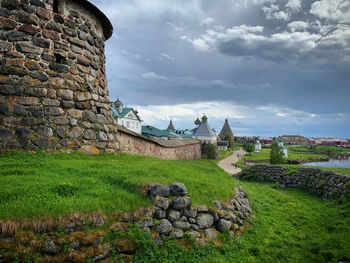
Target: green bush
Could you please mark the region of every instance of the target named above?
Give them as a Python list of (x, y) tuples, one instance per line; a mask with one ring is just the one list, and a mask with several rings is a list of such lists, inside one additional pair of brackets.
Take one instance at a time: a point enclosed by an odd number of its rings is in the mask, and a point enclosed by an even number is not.
[(244, 145), (243, 143), (243, 148), (246, 152), (250, 153), (254, 151), (255, 148), (253, 144), (249, 143), (245, 143)]
[(210, 143), (207, 143), (203, 145), (203, 155), (206, 155), (208, 159), (216, 159), (217, 157), (216, 147), (215, 145)]
[(281, 164), (285, 163), (285, 157), (283, 152), (277, 142), (273, 142), (271, 146), (270, 159), (270, 164)]

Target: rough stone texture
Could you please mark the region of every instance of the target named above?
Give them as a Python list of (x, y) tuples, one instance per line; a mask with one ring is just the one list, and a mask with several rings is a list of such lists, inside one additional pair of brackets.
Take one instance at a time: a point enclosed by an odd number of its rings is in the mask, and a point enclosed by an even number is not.
[(172, 224), (167, 220), (166, 219), (162, 219), (161, 218), (160, 223), (157, 228), (158, 232), (161, 234), (168, 233), (170, 232), (172, 228)]
[(184, 234), (183, 230), (179, 229), (174, 229), (170, 232), (169, 236), (171, 237), (175, 237), (173, 238), (179, 239), (183, 237), (184, 235)]
[(149, 195), (152, 197), (160, 196), (163, 197), (168, 197), (170, 192), (170, 188), (168, 186), (162, 185), (155, 184), (151, 185), (148, 191)]
[(173, 222), (179, 219), (180, 217), (181, 216), (179, 211), (174, 210), (170, 210), (168, 213), (167, 218), (170, 222)]
[(170, 207), (171, 203), (170, 199), (166, 198), (163, 198), (159, 196), (154, 199), (154, 203), (155, 207), (158, 207), (162, 209), (162, 210), (166, 210)]
[(184, 209), (188, 207), (192, 204), (192, 201), (190, 197), (179, 197), (175, 199), (172, 204), (172, 208), (176, 210), (180, 210)]
[(148, 156), (152, 156), (157, 157), (163, 159), (181, 159), (196, 160), (200, 159), (202, 155), (201, 145), (201, 141), (192, 139), (170, 140), (169, 142), (147, 138), (141, 135), (132, 132), (121, 126), (117, 125), (118, 131), (117, 138), (120, 143), (120, 152), (132, 154), (138, 154)]
[(196, 219), (197, 225), (202, 229), (210, 228), (213, 224), (214, 223), (214, 219), (212, 215), (210, 214), (199, 214)]
[(298, 188), (312, 193), (319, 197), (326, 199), (339, 198), (344, 198), (347, 193), (350, 193), (350, 189), (346, 187), (346, 184), (350, 184), (350, 177), (338, 174), (331, 171), (324, 171), (320, 169), (310, 168), (301, 168), (295, 173), (289, 173), (286, 168), (278, 166), (258, 165), (253, 165), (255, 166), (248, 167), (240, 174), (239, 178), (246, 180), (254, 180), (260, 182), (272, 182), (281, 184), (281, 188), (290, 187)]
[(230, 220), (220, 219), (216, 226), (217, 228), (220, 232), (224, 232), (230, 229), (232, 225), (232, 222)]
[(58, 254), (61, 250), (61, 249), (55, 242), (53, 238), (48, 238), (44, 241), (43, 246), (43, 248), (42, 249), (45, 254), (54, 255)]
[(170, 194), (173, 196), (185, 196), (188, 192), (188, 191), (185, 185), (181, 183), (174, 183), (170, 185)]
[[(6, 129), (13, 135), (18, 128), (30, 130), (31, 136), (21, 136), (21, 142), (16, 141), (10, 136), (0, 136), (0, 151), (17, 149), (30, 150), (37, 150), (43, 148), (52, 152), (59, 151), (65, 148), (71, 148), (72, 144), (66, 142), (75, 139), (74, 148), (79, 149), (83, 152), (113, 152), (118, 151), (119, 147), (117, 140), (117, 128), (111, 114), (108, 87), (105, 73), (104, 36), (104, 29), (100, 19), (84, 6), (77, 1), (62, 0), (60, 15), (53, 12), (52, 1), (36, 0), (0, 0), (1, 15), (0, 28), (0, 92), (1, 96), (0, 107), (1, 128)], [(96, 116), (94, 119), (82, 117), (89, 114)], [(72, 17), (69, 11), (74, 11), (78, 16)], [(106, 125), (102, 126), (94, 125), (96, 121)], [(84, 40), (79, 39), (78, 36), (83, 36)], [(5, 121), (3, 117), (7, 117), (9, 121)]]
[(206, 237), (210, 239), (216, 238), (218, 236), (218, 232), (214, 229), (212, 228), (208, 228), (210, 229), (205, 229), (204, 232)]
[(187, 222), (179, 221), (180, 220), (173, 222), (173, 226), (176, 228), (180, 229), (184, 231), (186, 231), (190, 229), (191, 229), (191, 225)]

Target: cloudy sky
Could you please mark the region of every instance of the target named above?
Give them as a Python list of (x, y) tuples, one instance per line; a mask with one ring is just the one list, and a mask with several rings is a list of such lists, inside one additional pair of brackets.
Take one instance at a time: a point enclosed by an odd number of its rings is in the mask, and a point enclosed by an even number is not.
[(107, 70), (111, 100), (115, 100), (117, 96), (128, 105), (137, 108), (144, 123), (165, 129), (172, 118), (176, 128), (193, 128), (193, 121), (204, 113), (208, 116), (210, 125), (219, 132), (226, 118), (229, 119), (233, 132), (238, 135), (250, 135), (273, 136), (284, 134), (299, 134), (307, 136), (338, 136), (349, 138), (350, 118), (350, 0), (345, 0), (186, 0), (92, 0), (113, 22), (115, 33), (106, 44)]

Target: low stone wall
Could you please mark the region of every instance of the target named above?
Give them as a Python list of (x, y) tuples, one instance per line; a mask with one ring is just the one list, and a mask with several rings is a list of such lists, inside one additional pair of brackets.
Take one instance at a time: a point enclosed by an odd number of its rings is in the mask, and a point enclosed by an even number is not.
[(5, 222), (0, 220), (0, 262), (86, 262), (97, 262), (108, 258), (119, 257), (125, 262), (131, 262), (139, 247), (134, 235), (129, 235), (130, 230), (137, 226), (142, 231), (148, 232), (158, 246), (162, 246), (164, 238), (181, 239), (185, 237), (193, 237), (197, 245), (203, 245), (208, 244), (210, 240), (217, 238), (221, 232), (228, 231), (231, 236), (240, 236), (244, 228), (244, 220), (249, 217), (252, 211), (244, 190), (240, 187), (236, 187), (233, 199), (226, 202), (213, 201), (215, 208), (205, 206), (191, 207), (192, 202), (191, 198), (186, 196), (188, 192), (186, 187), (180, 183), (175, 183), (169, 186), (153, 184), (148, 189), (148, 195), (152, 198), (154, 206), (140, 209), (132, 213), (114, 213), (108, 216), (97, 213), (82, 215), (76, 213), (68, 217), (42, 220), (22, 220), (18, 222), (10, 221)]
[(121, 126), (117, 125), (118, 131), (117, 138), (120, 144), (120, 152), (125, 153), (133, 154), (137, 154), (156, 157), (164, 159), (181, 159), (196, 160), (201, 158), (201, 143), (199, 140), (191, 139), (180, 139), (165, 141), (148, 138), (141, 135), (133, 132)]
[(299, 168), (298, 172), (288, 171), (286, 167), (263, 165), (254, 165), (246, 168), (238, 177), (245, 180), (252, 180), (260, 182), (269, 182), (282, 184), (280, 188), (293, 187), (305, 190), (314, 194), (319, 197), (326, 199), (339, 198), (337, 197), (344, 198), (347, 193), (350, 193), (350, 177), (338, 174), (331, 171), (324, 171), (320, 169), (312, 168)]
[[(216, 238), (219, 232), (229, 231), (230, 235), (239, 235), (245, 220), (252, 212), (250, 203), (246, 196), (245, 191), (239, 187), (235, 189), (235, 194), (232, 200), (222, 203), (218, 201), (213, 201), (215, 208), (209, 208), (206, 206), (191, 207), (192, 201), (190, 197), (185, 196), (188, 192), (186, 187), (182, 184), (176, 183), (169, 186), (159, 185), (151, 185), (148, 192), (153, 199), (155, 212), (153, 218), (160, 220), (160, 224), (154, 224), (153, 220), (135, 222), (141, 227), (151, 227), (161, 234), (168, 235), (177, 238), (181, 238), (186, 234), (197, 239)], [(175, 198), (169, 199), (170, 194)]]

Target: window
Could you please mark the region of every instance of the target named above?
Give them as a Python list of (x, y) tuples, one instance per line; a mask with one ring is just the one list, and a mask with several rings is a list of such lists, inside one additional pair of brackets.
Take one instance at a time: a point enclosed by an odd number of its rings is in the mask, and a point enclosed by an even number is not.
[(127, 128), (130, 128), (130, 123), (131, 122), (127, 121)]
[(58, 13), (59, 11), (59, 0), (54, 0), (53, 3), (53, 11), (54, 13)]

